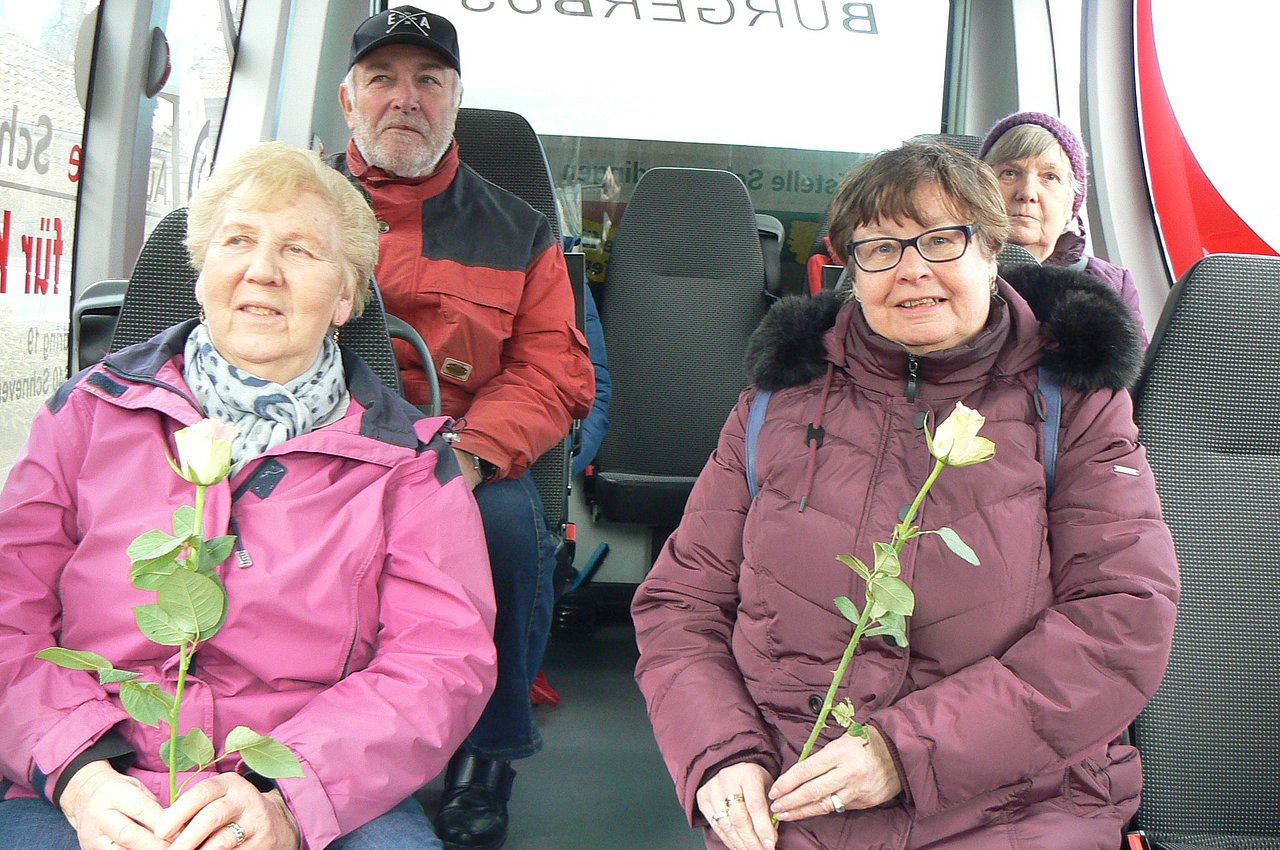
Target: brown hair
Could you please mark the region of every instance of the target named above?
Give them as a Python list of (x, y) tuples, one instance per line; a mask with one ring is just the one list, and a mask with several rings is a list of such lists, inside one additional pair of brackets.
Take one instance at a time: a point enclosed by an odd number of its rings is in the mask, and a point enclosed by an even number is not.
[(278, 140), (254, 145), (227, 163), (216, 168), (212, 177), (192, 199), (188, 213), (187, 245), (195, 269), (201, 270), (212, 237), (222, 219), (229, 199), (243, 188), (247, 191), (246, 200), (265, 210), (275, 210), (302, 194), (311, 193), (319, 196), (330, 206), (338, 220), (342, 260), (347, 272), (349, 292), (354, 293), (353, 318), (361, 314), (371, 294), (370, 279), (377, 261), (379, 246), (376, 219), (365, 198), (344, 176), (324, 163), (315, 152), (294, 147)]
[(1006, 241), (1010, 226), (997, 179), (989, 166), (966, 153), (945, 144), (930, 142), (911, 142), (900, 147), (877, 154), (860, 163), (845, 176), (837, 190), (830, 209), (829, 238), (832, 249), (843, 262), (855, 228), (888, 218), (897, 221), (907, 218), (923, 223), (924, 218), (917, 203), (919, 190), (932, 184), (940, 188), (959, 224), (976, 223), (975, 235), (989, 257), (995, 256)]

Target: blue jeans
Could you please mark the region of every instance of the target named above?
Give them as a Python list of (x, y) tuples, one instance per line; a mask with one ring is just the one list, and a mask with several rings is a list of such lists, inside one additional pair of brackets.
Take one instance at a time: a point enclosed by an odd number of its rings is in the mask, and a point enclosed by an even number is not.
[[(62, 813), (42, 798), (26, 798), (0, 802), (0, 850), (79, 850), (80, 846), (76, 833)], [(385, 814), (328, 845), (328, 850), (442, 850), (442, 844), (435, 834), (431, 823), (416, 800), (409, 798)]]
[(491, 562), (497, 606), (495, 633), (498, 666), (496, 690), (463, 747), (465, 751), (489, 760), (510, 760), (532, 756), (543, 744), (534, 720), (529, 691), (542, 662), (549, 634), (554, 601), (552, 580), (554, 570), (555, 544), (541, 500), (531, 476), (527, 473), (519, 477), (479, 485), (474, 491), (481, 513)]

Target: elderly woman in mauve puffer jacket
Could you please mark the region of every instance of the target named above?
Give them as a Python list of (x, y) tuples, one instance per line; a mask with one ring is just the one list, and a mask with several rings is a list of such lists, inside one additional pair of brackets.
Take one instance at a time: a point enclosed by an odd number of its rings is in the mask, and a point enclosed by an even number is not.
[[(659, 744), (691, 825), (703, 828), (708, 848), (787, 850), (917, 848), (936, 850), (1114, 850), (1142, 787), (1140, 756), (1121, 736), (1160, 683), (1170, 650), (1178, 589), (1176, 560), (1126, 389), (1138, 373), (1142, 336), (1115, 292), (1086, 274), (1032, 266), (999, 278), (995, 258), (1010, 227), (996, 178), (986, 164), (942, 144), (910, 144), (872, 157), (844, 179), (832, 205), (831, 234), (853, 276), (852, 300), (832, 294), (782, 302), (766, 317), (747, 355), (755, 386), (744, 391), (690, 497), (685, 514), (632, 603), (640, 651), (637, 673)], [(906, 648), (878, 636), (863, 640), (839, 687), (869, 731), (866, 741), (828, 727), (808, 760), (797, 760), (853, 629), (832, 599), (864, 596), (864, 580), (835, 558), (848, 552), (872, 563), (871, 542), (887, 540), (934, 463), (921, 429), (946, 417), (960, 401), (986, 415), (982, 433), (997, 446), (993, 459), (939, 476), (916, 519), (922, 529), (953, 528), (979, 555), (981, 566), (966, 565), (937, 535), (921, 535), (902, 550), (901, 577), (916, 593)], [(1063, 398), (1055, 487), (1047, 484), (1040, 367), (1056, 377)], [(757, 495), (747, 482), (747, 426), (752, 404), (761, 389), (773, 392), (754, 451)]]

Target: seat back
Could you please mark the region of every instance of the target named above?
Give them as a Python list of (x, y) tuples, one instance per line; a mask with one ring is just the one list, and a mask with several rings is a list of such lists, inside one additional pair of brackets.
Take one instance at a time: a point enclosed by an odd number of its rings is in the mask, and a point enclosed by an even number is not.
[(1217, 254), (1198, 261), (1172, 290), (1149, 348), (1146, 367), (1135, 392), (1137, 418), (1178, 554), (1182, 588), (1170, 665), (1158, 693), (1134, 724), (1134, 738), (1144, 757), (1145, 785), (1136, 824), (1159, 842), (1189, 835), (1271, 836), (1272, 843), (1187, 843), (1187, 847), (1280, 847), (1280, 812), (1276, 791), (1280, 778), (1280, 572), (1275, 567), (1280, 544), (1280, 394), (1274, 389), (1280, 355), (1280, 258)]
[[(541, 142), (527, 120), (517, 113), (499, 110), (463, 108), (459, 110), (455, 131), (460, 158), (481, 176), (492, 183), (519, 197), (548, 219), (557, 243), (561, 238), (561, 224), (552, 178)], [(567, 437), (540, 457), (529, 469), (553, 528), (560, 528), (568, 519), (571, 454), (571, 440)], [(582, 299), (580, 291), (575, 291), (575, 300), (581, 305)]]
[(1023, 246), (1010, 243), (1006, 243), (996, 257), (1001, 274), (1008, 269), (1031, 265), (1041, 265), (1040, 261), (1028, 250)]
[(742, 181), (729, 171), (658, 167), (645, 172), (628, 205), (613, 248), (600, 306), (612, 377), (611, 428), (597, 457), (596, 498), (603, 519), (662, 527), (677, 525), (691, 485), (716, 445), (718, 433), (742, 388), (748, 383), (742, 356), (748, 339), (767, 309), (762, 286), (763, 262), (754, 209)]
[(922, 134), (911, 137), (908, 141), (913, 142), (935, 142), (945, 144), (969, 154), (977, 159), (982, 137), (967, 134), (937, 133), (932, 134)]
[[(199, 307), (194, 291), (197, 273), (190, 263), (185, 241), (187, 226), (187, 209), (179, 208), (166, 215), (151, 233), (143, 247), (126, 290), (110, 346), (112, 353), (132, 344), (146, 341), (170, 326), (198, 315)], [(399, 372), (384, 320), (381, 297), (376, 288), (373, 295), (361, 316), (350, 321), (339, 331), (342, 344), (356, 352), (385, 384), (397, 392), (401, 391)]]

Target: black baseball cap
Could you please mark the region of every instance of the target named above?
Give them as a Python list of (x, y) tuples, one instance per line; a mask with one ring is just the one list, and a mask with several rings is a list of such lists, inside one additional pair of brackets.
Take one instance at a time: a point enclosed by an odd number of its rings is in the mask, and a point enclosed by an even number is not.
[(441, 56), (444, 61), (460, 73), (459, 53), (456, 30), (451, 22), (445, 18), (405, 4), (368, 18), (358, 27), (353, 36), (349, 68), (371, 51), (390, 44), (404, 43), (417, 45), (433, 51)]

